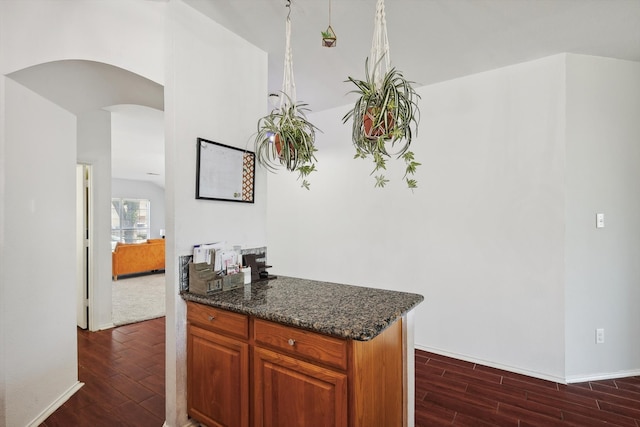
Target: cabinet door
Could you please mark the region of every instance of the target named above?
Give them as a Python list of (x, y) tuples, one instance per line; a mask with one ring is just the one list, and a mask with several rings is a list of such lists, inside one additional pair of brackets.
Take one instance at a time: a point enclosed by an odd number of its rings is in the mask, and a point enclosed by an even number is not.
[(221, 427), (249, 427), (249, 402), (248, 375), (249, 371), (248, 344), (244, 342), (216, 334), (193, 325), (189, 325), (188, 329), (187, 368), (187, 396), (188, 412), (191, 417), (210, 426)]
[(254, 422), (256, 427), (347, 427), (347, 378), (346, 374), (321, 367), (259, 347), (254, 347), (253, 363), (254, 367), (254, 405), (255, 413)]

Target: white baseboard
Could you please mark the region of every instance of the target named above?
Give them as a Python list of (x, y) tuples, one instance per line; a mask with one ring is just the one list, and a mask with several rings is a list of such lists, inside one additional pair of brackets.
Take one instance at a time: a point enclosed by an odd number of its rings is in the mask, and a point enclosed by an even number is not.
[(518, 368), (482, 360), (434, 348), (419, 345), (415, 345), (415, 348), (421, 350), (438, 354), (449, 357), (483, 365), (495, 368), (546, 380), (562, 384), (579, 383), (583, 382), (605, 380), (623, 378), (635, 376), (640, 376), (640, 370), (636, 369), (623, 371), (609, 372), (593, 374), (571, 375), (563, 378)]
[(572, 375), (567, 377), (567, 383), (576, 383), (592, 381), (596, 381), (623, 378), (635, 376), (640, 376), (640, 370), (630, 370), (626, 371), (621, 371), (606, 373), (586, 375)]
[(453, 358), (494, 368), (528, 376), (558, 383), (564, 384), (568, 383), (565, 378), (538, 372), (501, 364), (488, 361), (446, 351), (439, 349), (423, 346), (416, 344), (414, 348), (421, 350)]
[(111, 323), (106, 324), (102, 325), (101, 325), (98, 330), (103, 330), (110, 329), (115, 327), (115, 324)]
[(28, 425), (28, 427), (37, 427), (42, 424), (45, 420), (59, 408), (74, 394), (85, 384), (77, 381), (75, 384), (66, 391), (59, 397), (47, 408), (37, 417), (32, 421)]
[[(186, 424), (185, 424), (181, 427), (201, 427), (201, 424), (195, 421), (196, 420), (189, 419)], [(163, 427), (169, 427), (169, 424), (165, 421), (163, 425)]]

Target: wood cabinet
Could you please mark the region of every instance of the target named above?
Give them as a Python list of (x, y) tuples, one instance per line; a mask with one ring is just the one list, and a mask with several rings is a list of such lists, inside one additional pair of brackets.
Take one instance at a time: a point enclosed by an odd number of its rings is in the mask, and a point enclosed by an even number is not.
[(248, 332), (248, 317), (203, 306), (195, 305), (188, 310), (187, 365), (187, 398), (188, 412), (190, 416), (212, 427), (249, 427), (249, 346), (246, 340)]
[(275, 426), (282, 427), (347, 427), (348, 416), (347, 411), (348, 396), (347, 391), (347, 374), (316, 365), (256, 346), (253, 353), (253, 364), (254, 426), (259, 427)]
[(347, 340), (276, 323), (195, 303), (188, 301), (188, 388), (188, 414), (207, 426), (305, 427), (367, 427), (406, 426), (406, 375), (404, 370), (403, 331), (401, 319), (370, 341)]
[(254, 427), (276, 426), (289, 427), (305, 426), (312, 427), (346, 427), (348, 419), (347, 406), (348, 402), (347, 355), (347, 341), (258, 319), (254, 319), (253, 334), (255, 346), (253, 350), (253, 369)]

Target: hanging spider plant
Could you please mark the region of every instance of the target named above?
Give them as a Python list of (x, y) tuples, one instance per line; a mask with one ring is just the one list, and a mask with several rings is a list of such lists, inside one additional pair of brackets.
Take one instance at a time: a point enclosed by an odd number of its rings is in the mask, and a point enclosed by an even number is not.
[[(347, 81), (352, 82), (357, 88), (349, 93), (357, 93), (359, 97), (354, 106), (343, 118), (343, 124), (352, 119), (352, 140), (356, 150), (355, 158), (365, 158), (372, 156), (375, 166), (371, 174), (386, 169), (386, 160), (394, 155), (404, 160), (406, 165), (404, 178), (409, 188), (417, 188), (417, 182), (410, 177), (420, 164), (414, 160), (414, 153), (409, 150), (413, 135), (412, 124), (416, 132), (419, 121), (419, 109), (417, 101), (420, 97), (413, 88), (411, 83), (404, 78), (401, 72), (394, 67), (385, 74), (380, 85), (375, 84), (374, 72), (369, 73), (368, 58), (365, 63), (366, 80), (360, 80), (349, 77)], [(377, 175), (376, 180), (376, 187), (383, 187), (389, 181), (382, 175)], [(394, 153), (389, 153), (388, 147), (389, 143), (393, 149)]]
[(273, 110), (266, 116), (259, 119), (257, 125), (258, 130), (255, 139), (256, 161), (274, 173), (278, 167), (283, 166), (290, 171), (297, 171), (302, 182), (301, 186), (308, 190), (310, 184), (306, 179), (310, 173), (316, 170), (315, 165), (316, 159), (314, 154), (317, 150), (314, 145), (316, 127), (307, 120), (306, 113), (309, 109), (305, 103), (296, 103), (291, 44), (291, 0), (287, 0), (286, 6), (289, 10), (286, 20), (286, 36), (283, 87), (279, 107)]
[(302, 180), (301, 186), (308, 189), (310, 184), (306, 179), (310, 173), (316, 170), (315, 165), (316, 159), (314, 154), (317, 150), (314, 145), (316, 127), (306, 119), (306, 114), (309, 110), (304, 103), (292, 103), (287, 95), (283, 94), (286, 99), (282, 107), (275, 109), (268, 115), (258, 120), (258, 129), (255, 139), (256, 160), (273, 172), (283, 165), (287, 170), (298, 172), (298, 178)]
[[(354, 106), (343, 118), (343, 124), (352, 119), (352, 141), (356, 149), (355, 158), (365, 158), (371, 156), (375, 165), (372, 174), (386, 169), (386, 161), (393, 156), (404, 159), (406, 167), (404, 177), (409, 188), (413, 189), (417, 187), (417, 181), (412, 177), (420, 164), (414, 160), (414, 153), (409, 150), (413, 135), (417, 132), (420, 111), (417, 102), (420, 97), (414, 89), (411, 82), (406, 80), (401, 72), (390, 66), (389, 49), (384, 8), (384, 0), (378, 0), (371, 53), (370, 57), (374, 59), (373, 69), (369, 70), (369, 57), (365, 62), (365, 80), (359, 80), (349, 76), (347, 82), (353, 83), (357, 88), (350, 92), (360, 95)], [(376, 176), (376, 187), (384, 187), (388, 181), (382, 173)]]

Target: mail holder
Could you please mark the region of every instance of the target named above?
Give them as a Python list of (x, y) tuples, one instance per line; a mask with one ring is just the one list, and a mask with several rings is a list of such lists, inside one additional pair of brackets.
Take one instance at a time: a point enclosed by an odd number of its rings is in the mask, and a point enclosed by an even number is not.
[(219, 292), (231, 290), (243, 287), (244, 283), (244, 275), (240, 273), (222, 276), (217, 274), (213, 269), (213, 265), (206, 263), (197, 263), (189, 262), (189, 292), (206, 296)]
[(226, 291), (244, 287), (244, 273), (237, 273), (235, 274), (231, 274), (222, 276), (222, 291)]

